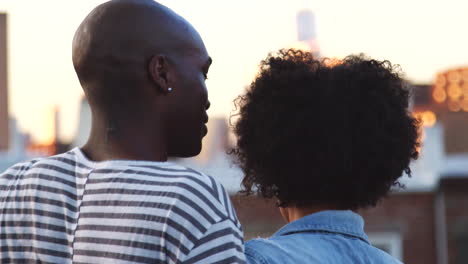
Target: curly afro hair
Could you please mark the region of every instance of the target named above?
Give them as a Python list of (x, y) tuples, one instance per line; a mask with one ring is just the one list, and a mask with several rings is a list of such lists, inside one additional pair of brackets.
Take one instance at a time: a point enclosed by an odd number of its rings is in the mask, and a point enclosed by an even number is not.
[(233, 151), (245, 175), (242, 182), (244, 194), (257, 193), (266, 198), (277, 198), (280, 206), (297, 206), (326, 205), (338, 209), (355, 209), (373, 206), (388, 193), (392, 186), (402, 186), (398, 181), (405, 171), (410, 176), (410, 161), (417, 158), (419, 122), (408, 112), (409, 90), (395, 67), (388, 61), (379, 61), (367, 58), (363, 55), (349, 56), (335, 65), (314, 59), (311, 53), (290, 49), (271, 55), (261, 62), (260, 72), (245, 93), (235, 100), (239, 118), (233, 127), (239, 141)]

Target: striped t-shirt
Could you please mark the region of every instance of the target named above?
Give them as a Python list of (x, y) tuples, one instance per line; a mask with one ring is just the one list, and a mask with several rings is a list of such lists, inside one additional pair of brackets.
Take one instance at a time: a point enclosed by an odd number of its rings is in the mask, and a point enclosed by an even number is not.
[(0, 263), (244, 263), (242, 230), (226, 191), (221, 185), (212, 178), (199, 172), (168, 162), (133, 161), (121, 160), (94, 162), (87, 159), (79, 148), (56, 156), (20, 163), (8, 169), (0, 175)]

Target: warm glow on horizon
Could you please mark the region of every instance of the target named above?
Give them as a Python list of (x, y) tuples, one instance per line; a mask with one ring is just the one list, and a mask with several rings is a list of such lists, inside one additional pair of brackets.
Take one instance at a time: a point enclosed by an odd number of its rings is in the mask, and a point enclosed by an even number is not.
[(429, 128), (433, 127), (436, 123), (437, 121), (437, 117), (435, 113), (429, 110), (425, 110), (427, 111), (419, 111), (413, 112), (413, 116), (421, 122), (422, 126), (420, 130), (418, 141), (420, 145), (417, 149), (418, 152), (421, 153), (424, 141), (425, 141), (426, 137), (425, 129), (422, 128)]
[(432, 127), (436, 124), (437, 120), (436, 114), (434, 112), (427, 110), (429, 111), (415, 112), (413, 114), (417, 119), (421, 121), (423, 126), (426, 127)]
[(40, 139), (35, 142), (36, 143), (43, 145), (51, 145), (55, 142), (57, 129), (56, 128), (56, 120), (55, 120), (57, 108), (56, 106), (49, 108), (45, 111), (44, 112), (42, 116), (43, 122), (43, 128), (41, 132), (42, 135)]
[(301, 41), (296, 41), (298, 42), (295, 42), (288, 47), (289, 48), (303, 51), (310, 52), (311, 50), (310, 46), (306, 43)]
[(329, 67), (333, 67), (338, 65), (342, 63), (343, 61), (342, 59), (336, 58), (326, 58), (324, 61), (325, 65), (327, 65)]
[[(242, 0), (229, 2), (210, 0), (159, 0), (188, 20), (199, 32), (213, 61), (207, 84), (211, 103), (210, 116), (228, 116), (233, 108), (232, 100), (241, 94), (257, 73), (260, 61), (270, 53), (291, 45), (304, 49), (320, 43), (320, 57), (344, 58), (349, 55), (363, 53), (380, 60), (386, 59), (401, 66), (408, 80), (414, 83), (430, 84), (433, 76), (441, 70), (468, 64), (468, 34), (461, 34), (468, 26), (465, 13), (468, 7), (468, 2), (456, 0), (414, 1), (397, 0), (390, 2), (333, 0), (329, 1), (306, 1), (302, 0), (278, 1), (260, 0), (252, 1)], [(77, 26), (90, 11), (105, 0), (70, 1), (54, 0), (28, 1), (24, 0), (0, 0), (0, 12), (8, 12), (9, 55), (9, 109), (22, 131), (30, 133), (33, 140), (42, 142), (51, 140), (40, 113), (54, 105), (60, 106), (60, 135), (66, 143), (72, 140), (76, 131), (80, 100), (83, 93), (71, 63), (71, 42)], [(297, 15), (299, 11), (307, 9), (314, 13), (314, 43), (305, 43), (295, 46), (298, 40)], [(459, 79), (464, 80), (468, 79), (468, 69), (451, 76), (445, 76), (436, 87), (445, 87), (431, 91), (435, 101), (448, 106), (449, 96), (446, 86)], [(460, 84), (461, 91), (452, 88), (451, 96), (458, 99), (459, 109), (465, 110), (463, 98), (468, 98), (468, 88)]]

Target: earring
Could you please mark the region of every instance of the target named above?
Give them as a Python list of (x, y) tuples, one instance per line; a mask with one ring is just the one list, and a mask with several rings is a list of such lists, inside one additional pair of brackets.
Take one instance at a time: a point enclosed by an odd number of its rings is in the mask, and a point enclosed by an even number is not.
[(173, 89), (169, 87), (168, 90), (168, 92), (171, 92), (172, 90)]

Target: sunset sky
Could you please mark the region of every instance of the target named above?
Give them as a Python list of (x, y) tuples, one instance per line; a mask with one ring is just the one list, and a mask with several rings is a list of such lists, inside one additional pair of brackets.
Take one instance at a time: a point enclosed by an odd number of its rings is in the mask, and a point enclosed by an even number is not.
[[(370, 0), (340, 1), (336, 0), (320, 1), (292, 0), (285, 1), (271, 0), (240, 0), (234, 1), (212, 0), (167, 0), (162, 2), (190, 21), (200, 33), (214, 62), (210, 71), (207, 84), (212, 105), (210, 112), (211, 116), (228, 115), (233, 108), (231, 101), (250, 83), (256, 72), (259, 61), (266, 56), (268, 52), (293, 45), (296, 41), (296, 12), (305, 8), (312, 10), (316, 16), (318, 42), (323, 56), (340, 58), (350, 54), (363, 52), (378, 59), (387, 59), (395, 63), (400, 64), (408, 79), (417, 82), (431, 82), (437, 72), (453, 67), (468, 65), (468, 1), (458, 0), (431, 1), (413, 0), (398, 0), (390, 1)], [(9, 108), (12, 116), (18, 120), (21, 130), (32, 133), (34, 140), (45, 140), (50, 134), (48, 121), (52, 107), (58, 106), (61, 112), (61, 137), (65, 140), (71, 140), (75, 132), (78, 114), (79, 102), (82, 92), (73, 69), (71, 59), (71, 42), (76, 28), (91, 9), (105, 1), (89, 0), (72, 1), (54, 0), (0, 0), (0, 12), (7, 12), (9, 16)]]

